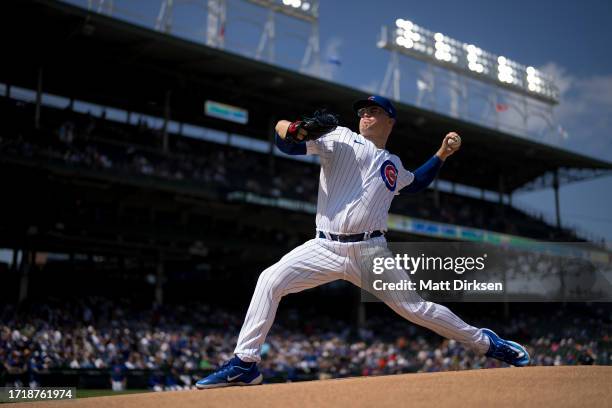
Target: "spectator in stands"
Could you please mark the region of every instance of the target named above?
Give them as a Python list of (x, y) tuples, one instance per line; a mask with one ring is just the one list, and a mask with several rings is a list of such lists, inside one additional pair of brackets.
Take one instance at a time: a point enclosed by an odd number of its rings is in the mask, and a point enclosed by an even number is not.
[[(158, 389), (185, 387), (198, 370), (209, 370), (233, 352), (227, 345), (233, 343), (226, 333), (240, 324), (240, 315), (212, 309), (205, 305), (167, 306), (151, 311), (139, 310), (129, 303), (97, 298), (87, 302), (66, 303), (60, 307), (41, 305), (17, 314), (11, 306), (5, 306), (0, 315), (0, 360), (8, 374), (26, 383), (49, 369), (70, 367), (109, 370), (113, 389), (124, 389), (127, 372), (131, 370), (162, 370), (161, 374), (151, 376), (151, 388)], [(271, 335), (265, 348), (262, 367), (270, 377), (289, 380), (387, 374), (420, 371), (436, 371), (496, 367), (498, 362), (483, 360), (453, 341), (438, 339), (386, 318), (372, 317), (356, 336), (350, 334), (349, 326), (345, 322), (313, 321), (307, 326), (299, 316), (294, 316), (287, 326), (279, 325)], [(565, 311), (560, 310), (556, 315), (547, 314), (539, 319), (518, 314), (509, 323), (506, 334), (524, 339), (536, 365), (578, 364), (612, 364), (610, 360), (612, 347), (610, 317), (598, 312), (594, 318), (575, 320)], [(78, 319), (85, 315), (91, 316), (86, 325)], [(193, 311), (197, 311), (197, 321), (193, 320)], [(210, 360), (211, 355), (221, 360)], [(526, 333), (523, 327), (531, 327)]]
[(111, 387), (113, 391), (124, 391), (126, 388), (127, 380), (125, 372), (126, 368), (124, 364), (119, 361), (119, 359), (115, 359), (112, 366), (111, 371), (110, 377), (111, 381)]

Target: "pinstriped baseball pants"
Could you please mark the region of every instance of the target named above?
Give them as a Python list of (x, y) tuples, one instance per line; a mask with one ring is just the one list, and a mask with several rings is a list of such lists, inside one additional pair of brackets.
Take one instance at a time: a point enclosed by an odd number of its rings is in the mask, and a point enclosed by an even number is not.
[[(384, 237), (378, 237), (370, 240), (354, 243), (342, 243), (320, 238), (310, 240), (288, 253), (278, 262), (261, 273), (242, 327), (234, 353), (244, 361), (260, 361), (260, 350), (273, 323), (280, 300), (285, 295), (298, 292), (340, 279), (346, 280), (359, 287), (363, 286), (362, 274), (371, 274), (371, 269), (366, 266), (373, 257), (388, 257), (392, 256)], [(449, 339), (453, 339), (478, 352), (483, 354), (488, 350), (489, 342), (481, 330), (466, 323), (445, 306), (424, 300), (414, 291), (400, 291), (372, 292), (398, 314), (411, 322), (427, 328)], [(384, 272), (391, 282), (409, 278), (405, 271), (398, 269)], [(371, 289), (364, 286), (365, 291)]]

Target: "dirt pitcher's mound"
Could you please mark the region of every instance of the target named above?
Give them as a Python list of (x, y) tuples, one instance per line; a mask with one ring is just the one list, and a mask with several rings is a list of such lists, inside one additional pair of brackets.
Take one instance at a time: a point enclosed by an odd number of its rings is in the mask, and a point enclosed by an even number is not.
[(271, 407), (275, 408), (332, 407), (452, 407), (538, 407), (592, 407), (608, 405), (612, 399), (612, 367), (605, 366), (543, 367), (511, 368), (369, 377), (284, 384), (276, 384), (248, 387), (233, 387), (209, 390), (138, 394), (80, 399), (76, 401), (34, 403), (38, 407), (105, 408), (114, 407), (139, 408), (168, 407), (184, 408), (219, 407)]

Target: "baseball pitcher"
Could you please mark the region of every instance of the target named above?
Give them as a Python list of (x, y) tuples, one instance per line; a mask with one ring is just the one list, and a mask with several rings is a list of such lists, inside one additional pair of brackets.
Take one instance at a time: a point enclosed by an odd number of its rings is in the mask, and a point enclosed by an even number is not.
[[(280, 301), (283, 296), (341, 279), (362, 287), (362, 275), (370, 272), (364, 267), (363, 254), (390, 254), (385, 237), (388, 213), (392, 200), (398, 192), (416, 193), (426, 188), (434, 179), (445, 160), (458, 151), (461, 145), (461, 137), (453, 131), (445, 136), (438, 151), (420, 167), (413, 171), (406, 170), (399, 157), (387, 151), (385, 147), (396, 120), (396, 110), (388, 99), (376, 95), (353, 103), (353, 109), (360, 118), (358, 134), (338, 125), (335, 115), (327, 112), (318, 112), (311, 118), (293, 122), (282, 120), (276, 124), (276, 144), (282, 152), (292, 155), (319, 155), (321, 166), (317, 208), (315, 237), (290, 252), (260, 275), (234, 352), (235, 356), (210, 375), (196, 383), (197, 388), (202, 389), (238, 385), (259, 385), (263, 378), (257, 367), (261, 348), (272, 325)], [(516, 366), (528, 365), (530, 358), (525, 348), (514, 342), (502, 339), (490, 330), (469, 325), (444, 306), (423, 300), (416, 291), (401, 291), (379, 297), (398, 314), (416, 324), (426, 327), (447, 338), (456, 340), (476, 352)], [(407, 275), (402, 269), (387, 272), (399, 280)]]

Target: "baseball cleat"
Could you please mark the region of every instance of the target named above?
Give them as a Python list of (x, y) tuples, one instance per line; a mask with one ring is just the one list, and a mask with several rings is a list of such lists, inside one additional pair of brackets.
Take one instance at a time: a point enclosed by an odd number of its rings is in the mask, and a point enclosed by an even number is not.
[(521, 367), (529, 364), (530, 357), (526, 349), (518, 343), (500, 338), (496, 333), (489, 329), (482, 329), (484, 334), (489, 338), (490, 344), (489, 349), (485, 355), (488, 357), (492, 357), (512, 365)]
[(256, 363), (252, 362), (245, 362), (236, 357), (234, 357), (224, 364), (216, 371), (208, 376), (196, 382), (196, 388), (201, 389), (205, 389), (232, 386), (258, 385), (262, 383), (263, 377), (259, 371)]

